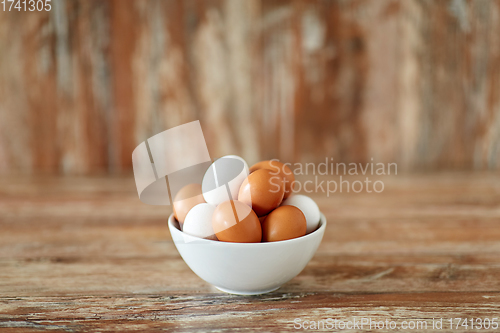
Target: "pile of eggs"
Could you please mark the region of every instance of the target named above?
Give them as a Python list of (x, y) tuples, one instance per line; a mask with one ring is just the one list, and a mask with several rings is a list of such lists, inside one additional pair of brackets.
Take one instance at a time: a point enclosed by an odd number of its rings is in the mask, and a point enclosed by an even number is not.
[[(290, 168), (277, 160), (264, 161), (257, 163), (249, 168), (246, 162), (238, 156), (230, 155), (215, 161), (206, 171), (201, 184), (194, 183), (185, 186), (178, 191), (174, 199), (174, 216), (183, 232), (192, 236), (216, 241), (246, 243), (268, 242), (281, 241), (300, 237), (312, 232), (318, 228), (320, 220), (320, 212), (316, 203), (310, 198), (304, 195), (293, 194), (294, 176)], [(236, 167), (227, 161), (239, 161), (241, 168)]]

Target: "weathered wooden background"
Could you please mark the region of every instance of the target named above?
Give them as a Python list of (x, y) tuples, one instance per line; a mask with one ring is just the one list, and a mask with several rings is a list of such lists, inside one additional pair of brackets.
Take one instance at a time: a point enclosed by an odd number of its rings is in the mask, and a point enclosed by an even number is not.
[(96, 0), (69, 1), (53, 0), (51, 12), (0, 12), (0, 172), (48, 172), (79, 173), (128, 171), (131, 167), (131, 152), (139, 142), (160, 131), (191, 120), (200, 119), (213, 157), (229, 153), (241, 154), (251, 163), (259, 159), (275, 157), (291, 161), (324, 161), (325, 155), (344, 162), (380, 161), (400, 163), (400, 170), (431, 169), (500, 169), (500, 1), (305, 1), (234, 0), (218, 1), (153, 1)]

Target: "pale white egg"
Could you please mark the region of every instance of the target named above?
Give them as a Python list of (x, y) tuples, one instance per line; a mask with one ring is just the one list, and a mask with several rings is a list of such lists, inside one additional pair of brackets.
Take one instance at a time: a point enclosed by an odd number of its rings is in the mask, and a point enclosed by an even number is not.
[(240, 160), (244, 165), (245, 169), (248, 170), (249, 170), (249, 167), (246, 161), (241, 157), (237, 155), (226, 155), (221, 158), (232, 158)]
[(226, 155), (214, 161), (207, 170), (202, 181), (202, 188), (203, 196), (206, 202), (213, 205), (218, 205), (223, 202), (231, 199), (236, 201), (238, 198), (238, 193), (242, 183), (249, 174), (249, 170), (248, 165), (245, 160), (238, 156), (234, 155)]
[(288, 205), (294, 206), (300, 209), (303, 213), (306, 219), (307, 224), (307, 228), (306, 232), (307, 234), (317, 229), (320, 221), (320, 211), (318, 206), (313, 199), (307, 196), (303, 195), (292, 195), (282, 202), (281, 206)]
[(182, 231), (187, 234), (197, 237), (208, 239), (217, 240), (215, 233), (212, 226), (212, 216), (217, 206), (206, 203), (200, 203), (192, 208), (187, 214), (184, 222)]

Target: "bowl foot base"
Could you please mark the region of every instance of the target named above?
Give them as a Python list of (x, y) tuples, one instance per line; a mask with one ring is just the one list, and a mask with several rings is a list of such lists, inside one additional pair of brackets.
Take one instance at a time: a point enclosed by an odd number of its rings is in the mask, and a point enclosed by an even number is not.
[(238, 295), (256, 295), (273, 292), (274, 291), (280, 288), (280, 286), (271, 289), (258, 291), (246, 292), (248, 291), (241, 291), (231, 290), (220, 287), (214, 286), (219, 290), (228, 293)]

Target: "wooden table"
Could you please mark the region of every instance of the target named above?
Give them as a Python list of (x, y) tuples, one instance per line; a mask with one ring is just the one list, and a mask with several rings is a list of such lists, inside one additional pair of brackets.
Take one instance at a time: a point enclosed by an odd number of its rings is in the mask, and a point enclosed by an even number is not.
[[(385, 189), (382, 193), (337, 193), (327, 198), (325, 194), (313, 195), (329, 222), (322, 244), (315, 256), (301, 274), (275, 292), (266, 295), (246, 297), (221, 293), (197, 277), (183, 262), (171, 241), (166, 221), (171, 208), (147, 206), (139, 201), (132, 177), (55, 178), (51, 177), (0, 177), (0, 331), (104, 331), (157, 329), (189, 330), (293, 331), (298, 322), (323, 320), (327, 325), (337, 319), (345, 324), (353, 319), (394, 322), (400, 330), (402, 325), (417, 325), (417, 320), (424, 320), (432, 332), (432, 321), (443, 317), (443, 329), (434, 331), (450, 331), (448, 318), (500, 318), (500, 178), (497, 174), (448, 173), (384, 177)], [(370, 331), (366, 325), (352, 331)], [(472, 331), (468, 328), (459, 326), (459, 331)]]

